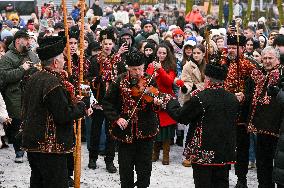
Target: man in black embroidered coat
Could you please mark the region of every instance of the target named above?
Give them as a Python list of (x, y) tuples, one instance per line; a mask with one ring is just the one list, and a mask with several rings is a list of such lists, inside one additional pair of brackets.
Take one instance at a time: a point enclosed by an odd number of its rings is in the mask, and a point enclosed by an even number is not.
[(238, 101), (234, 94), (230, 93), (223, 88), (223, 81), (226, 77), (227, 72), (226, 68), (208, 64), (205, 70), (205, 88), (206, 89), (194, 95), (181, 108), (177, 100), (170, 100), (167, 105), (167, 110), (170, 116), (178, 122), (185, 124), (191, 124), (192, 137), (190, 139), (185, 149), (184, 154), (187, 158), (191, 159), (193, 164), (193, 174), (195, 186), (197, 188), (215, 188), (220, 187), (224, 188), (229, 187), (229, 164), (235, 163), (235, 141), (236, 137), (235, 132), (236, 121), (239, 105)]
[(280, 52), (272, 47), (266, 47), (262, 52), (263, 71), (256, 69), (252, 71), (251, 78), (246, 82), (245, 101), (250, 104), (250, 111), (248, 119), (248, 131), (257, 134), (256, 153), (257, 176), (259, 185), (260, 188), (274, 188), (275, 186), (272, 180), (272, 174), (275, 152), (280, 130), (280, 126), (283, 121), (283, 113), (284, 107), (282, 102), (278, 100), (279, 90), (283, 86), (284, 70), (283, 65), (280, 65)]
[[(144, 61), (143, 54), (137, 52), (131, 52), (126, 61), (128, 66), (128, 71), (117, 78), (110, 86), (110, 88), (104, 99), (103, 104), (104, 113), (111, 123), (110, 133), (119, 143), (118, 157), (120, 178), (122, 188), (128, 188), (136, 186), (140, 188), (145, 188), (149, 186), (152, 167), (151, 156), (152, 156), (153, 138), (158, 133), (159, 122), (157, 114), (153, 109), (157, 107), (151, 102), (147, 102), (143, 100), (139, 102), (139, 97), (132, 96), (131, 88), (137, 86), (137, 81), (143, 78), (144, 72)], [(134, 184), (134, 165), (137, 176), (137, 182)], [(150, 78), (145, 78), (147, 84), (150, 80)]]
[(88, 73), (88, 78), (91, 84), (91, 88), (94, 96), (98, 102), (96, 105), (93, 105), (94, 109), (94, 114), (92, 118), (92, 123), (90, 135), (89, 159), (88, 167), (91, 169), (96, 169), (97, 167), (96, 162), (98, 158), (99, 152), (100, 137), (102, 128), (103, 122), (105, 122), (106, 138), (106, 154), (105, 158), (106, 168), (109, 173), (116, 173), (117, 170), (113, 163), (115, 155), (115, 146), (114, 141), (109, 135), (109, 123), (108, 119), (104, 116), (102, 105), (102, 101), (112, 81), (116, 79), (118, 75), (117, 66), (121, 59), (120, 57), (120, 53), (113, 53), (113, 49), (115, 42), (115, 38), (111, 28), (107, 28), (100, 32), (100, 40), (102, 47), (102, 51), (97, 54), (97, 55), (91, 63)]
[(40, 47), (36, 50), (42, 62), (43, 70), (39, 71), (32, 76), (27, 82), (24, 89), (22, 113), (23, 121), (23, 127), (22, 148), (27, 151), (29, 163), (31, 168), (30, 188), (68, 188), (67, 155), (73, 151), (73, 121), (85, 115), (86, 110), (84, 102), (77, 102), (71, 99), (74, 94), (74, 88), (70, 83), (62, 80), (59, 73), (63, 70), (65, 61), (62, 53), (65, 45), (65, 40), (61, 37), (47, 37), (39, 41)]

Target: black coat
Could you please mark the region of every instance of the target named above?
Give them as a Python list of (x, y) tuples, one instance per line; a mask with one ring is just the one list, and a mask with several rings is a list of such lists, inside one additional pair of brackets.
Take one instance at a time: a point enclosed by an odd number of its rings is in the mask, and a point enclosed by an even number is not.
[[(132, 143), (136, 140), (146, 140), (151, 139), (158, 133), (159, 127), (159, 120), (158, 116), (156, 112), (156, 106), (152, 103), (146, 103), (142, 102), (138, 104), (137, 110), (137, 114), (132, 116), (132, 118), (130, 118), (132, 111), (137, 104), (139, 97), (132, 97), (130, 86), (127, 77), (127, 72), (119, 76), (116, 81), (112, 82), (108, 91), (103, 101), (103, 107), (104, 113), (107, 118), (111, 123), (110, 132), (113, 138), (119, 141), (127, 143)], [(123, 130), (115, 123), (119, 118), (123, 118), (130, 121), (127, 128)], [(124, 110), (130, 107), (129, 110)]]
[(94, 15), (97, 16), (103, 16), (103, 13), (102, 8), (94, 4), (93, 5), (92, 7)]
[(27, 83), (24, 90), (22, 111), (23, 117), (23, 137), (22, 146), (24, 150), (31, 152), (54, 153), (68, 153), (73, 151), (73, 139), (74, 138), (73, 121), (82, 117), (85, 115), (85, 105), (82, 101), (74, 105), (72, 102), (70, 96), (61, 80), (52, 74), (45, 71), (39, 71), (32, 76)]
[[(284, 185), (284, 122), (282, 121), (280, 132), (280, 136), (279, 138), (277, 147), (275, 157), (273, 174), (273, 178), (275, 183), (282, 185)], [(279, 90), (281, 91), (278, 93), (277, 99), (281, 104), (283, 107), (284, 103), (284, 92), (283, 90)]]
[[(272, 89), (276, 87), (279, 88), (281, 84), (280, 81), (284, 76), (280, 73), (284, 71), (280, 66), (279, 71), (279, 76), (280, 78), (275, 85), (269, 85), (267, 80), (264, 84), (263, 90), (258, 97), (256, 108), (253, 104), (253, 95), (255, 94), (257, 86), (255, 82), (252, 78), (247, 79), (245, 84), (245, 99), (246, 99), (245, 103), (250, 104), (249, 108), (248, 119), (248, 130), (252, 132), (256, 132), (262, 134), (266, 134), (278, 137), (281, 123), (282, 122), (284, 109), (282, 104), (277, 100), (277, 96), (279, 89)], [(262, 100), (266, 93), (270, 98), (269, 103), (263, 104)], [(263, 75), (267, 76), (268, 73), (265, 72), (265, 70), (262, 70)]]
[(206, 89), (194, 96), (181, 107), (180, 106), (177, 100), (170, 100), (167, 106), (167, 110), (170, 116), (178, 122), (185, 124), (191, 124), (189, 131), (189, 134), (193, 135), (189, 143), (186, 147), (185, 152), (186, 157), (190, 157), (193, 163), (212, 165), (215, 164), (221, 165), (228, 164), (235, 161), (235, 130), (236, 120), (238, 112), (239, 104), (235, 96), (221, 88), (217, 89)]

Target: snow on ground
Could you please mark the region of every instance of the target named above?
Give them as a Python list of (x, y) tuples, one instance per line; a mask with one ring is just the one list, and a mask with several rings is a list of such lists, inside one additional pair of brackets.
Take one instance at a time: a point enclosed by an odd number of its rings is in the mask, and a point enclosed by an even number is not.
[[(176, 146), (172, 146), (170, 156), (170, 165), (166, 166), (162, 165), (160, 160), (154, 163), (153, 162), (153, 167), (151, 179), (151, 188), (193, 188), (194, 186), (192, 172), (192, 168), (186, 168), (181, 165), (182, 157), (181, 155), (183, 150), (181, 147)], [(25, 158), (23, 164), (18, 164), (14, 163), (14, 155), (12, 145), (7, 149), (0, 149), (0, 188), (28, 188), (29, 186), (30, 169), (28, 163), (27, 158)], [(86, 148), (86, 144), (83, 142), (82, 149), (82, 167), (81, 188), (119, 188), (120, 186), (119, 176), (118, 172), (115, 174), (110, 174), (106, 171), (104, 162), (103, 157), (100, 156), (97, 162), (98, 166), (97, 170), (91, 170), (87, 168), (88, 160), (88, 152)], [(249, 170), (248, 179), (249, 188), (253, 188), (257, 187), (256, 170)], [(230, 188), (233, 188), (236, 183), (236, 177), (233, 170), (230, 173)], [(116, 167), (118, 167), (117, 158), (117, 152), (116, 154), (115, 163)]]

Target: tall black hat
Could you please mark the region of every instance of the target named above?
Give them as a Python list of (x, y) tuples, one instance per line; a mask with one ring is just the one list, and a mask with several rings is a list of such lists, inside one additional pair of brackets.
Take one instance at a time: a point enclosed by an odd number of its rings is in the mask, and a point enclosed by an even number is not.
[(79, 26), (72, 26), (69, 31), (69, 38), (74, 38), (78, 40), (79, 40), (80, 35), (80, 31), (78, 27)]
[[(228, 35), (227, 38), (227, 45), (237, 45), (238, 43), (237, 39), (237, 35)], [(240, 35), (239, 38), (239, 46), (245, 46), (246, 42), (246, 37), (242, 35)]]
[(115, 41), (114, 31), (113, 28), (109, 27), (105, 29), (100, 32), (100, 36), (99, 39), (101, 43), (104, 39), (111, 39), (114, 43)]
[(145, 63), (145, 55), (139, 51), (138, 50), (134, 50), (132, 51), (127, 54), (126, 55), (125, 60), (126, 58), (126, 64), (129, 66), (139, 66)]
[(61, 36), (50, 36), (46, 37), (40, 38), (38, 40), (39, 46), (36, 50), (40, 60), (42, 61), (47, 60), (51, 58), (55, 57), (62, 53), (66, 45), (66, 38)]

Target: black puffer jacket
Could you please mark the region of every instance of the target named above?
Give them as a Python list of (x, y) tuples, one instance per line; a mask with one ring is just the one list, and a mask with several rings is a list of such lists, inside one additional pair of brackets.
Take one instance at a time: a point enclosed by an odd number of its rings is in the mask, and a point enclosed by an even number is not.
[[(275, 157), (274, 165), (273, 178), (275, 183), (282, 185), (284, 185), (284, 122), (282, 119), (282, 122), (280, 132), (280, 136), (279, 138), (277, 147)], [(284, 92), (282, 89), (278, 94), (277, 99), (282, 105), (283, 107), (284, 101)]]

